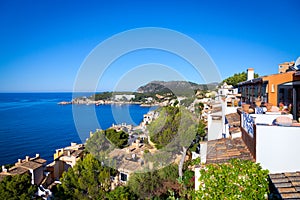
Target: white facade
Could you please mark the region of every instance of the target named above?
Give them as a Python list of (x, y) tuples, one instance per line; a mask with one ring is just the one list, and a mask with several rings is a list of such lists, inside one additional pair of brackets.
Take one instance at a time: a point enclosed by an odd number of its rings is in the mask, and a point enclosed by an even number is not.
[[(272, 173), (279, 173), (284, 172), (299, 171), (300, 167), (300, 161), (299, 157), (300, 147), (299, 143), (300, 139), (300, 127), (294, 126), (284, 126), (272, 125), (274, 120), (280, 117), (286, 117), (292, 120), (293, 116), (291, 114), (287, 115), (282, 115), (275, 113), (273, 114), (242, 114), (241, 118), (242, 122), (242, 126), (245, 131), (255, 140), (249, 144), (255, 145), (256, 162), (261, 164), (264, 169), (268, 169)], [(252, 122), (249, 121), (249, 115), (252, 119)], [(252, 123), (257, 124), (253, 127)]]
[(234, 95), (238, 94), (238, 90), (237, 88), (233, 88), (233, 86), (231, 85), (227, 85), (227, 83), (224, 83), (218, 90), (218, 95), (219, 99), (217, 100), (221, 101), (222, 97), (227, 97), (229, 95)]
[(122, 94), (120, 95), (114, 95), (114, 99), (117, 100), (124, 100), (124, 99), (128, 101), (134, 99), (135, 97), (135, 95), (132, 95)]
[(207, 133), (208, 141), (213, 140), (219, 139), (222, 138), (222, 133), (224, 125), (222, 117), (222, 113), (218, 114), (214, 114), (209, 114), (207, 118), (208, 134)]
[(300, 169), (300, 155), (299, 157), (300, 147), (299, 143), (300, 139), (300, 127), (292, 127), (274, 126), (270, 126), (256, 125), (256, 162), (260, 163), (263, 168), (268, 170), (272, 173), (299, 171)]

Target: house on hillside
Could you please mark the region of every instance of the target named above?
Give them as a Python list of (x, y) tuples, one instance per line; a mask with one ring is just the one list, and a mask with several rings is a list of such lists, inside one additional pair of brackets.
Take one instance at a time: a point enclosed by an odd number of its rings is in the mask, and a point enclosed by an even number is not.
[(32, 158), (31, 158), (28, 156), (27, 155), (25, 159), (18, 159), (18, 160), (13, 167), (9, 168), (8, 169), (3, 166), (2, 167), (2, 172), (0, 173), (0, 177), (3, 178), (6, 176), (23, 175), (21, 174), (29, 173), (31, 176), (31, 183), (36, 185), (40, 185), (44, 177), (44, 171), (46, 164), (46, 160), (42, 159), (39, 154), (36, 154), (36, 156)]
[(71, 143), (71, 145), (67, 147), (59, 149), (56, 150), (53, 156), (54, 157), (54, 161), (46, 166), (47, 175), (48, 175), (44, 182), (45, 187), (46, 187), (51, 184), (62, 176), (63, 172), (67, 171), (69, 167), (74, 167), (77, 162), (81, 159), (83, 158), (84, 149), (84, 145), (83, 144)]
[(292, 112), (294, 119), (298, 119), (300, 116), (300, 62), (300, 56), (293, 65), (289, 63), (289, 69), (280, 71), (281, 73), (264, 76), (254, 79), (253, 77), (254, 72), (253, 69), (248, 69), (247, 73), (248, 77), (247, 81), (239, 83), (238, 87), (241, 94), (241, 98), (242, 102), (250, 104), (255, 102), (256, 99), (261, 99), (261, 101), (270, 103), (274, 106), (278, 106), (280, 103), (287, 107), (292, 105)]
[[(277, 112), (265, 114), (250, 114), (238, 109), (238, 113), (240, 117), (240, 126), (239, 128), (241, 132), (240, 137), (237, 135), (234, 137), (224, 138), (206, 141), (201, 143), (200, 154), (201, 162), (204, 164), (217, 163), (226, 163), (229, 159), (235, 158), (251, 160), (261, 165), (263, 169), (268, 169), (271, 174), (292, 173), (300, 171), (300, 159), (298, 159), (300, 150), (299, 142), (300, 140), (300, 123), (298, 123), (294, 120), (292, 115), (282, 114)], [(196, 189), (200, 188), (196, 178), (200, 176), (200, 167), (195, 169), (196, 181)]]

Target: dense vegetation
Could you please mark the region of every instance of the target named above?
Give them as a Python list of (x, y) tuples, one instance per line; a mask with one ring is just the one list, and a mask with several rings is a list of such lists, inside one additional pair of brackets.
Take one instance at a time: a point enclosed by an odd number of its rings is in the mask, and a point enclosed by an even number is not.
[[(228, 77), (229, 78), (224, 79), (222, 83), (226, 82), (229, 85), (233, 85), (231, 86), (237, 87), (238, 83), (242, 82), (247, 80), (247, 74), (246, 72), (242, 72), (240, 73), (236, 73), (232, 76)], [(259, 75), (255, 73), (254, 76), (254, 78), (258, 78), (259, 76)]]
[(22, 199), (26, 200), (27, 199), (29, 200), (33, 198), (36, 191), (37, 191), (37, 187), (31, 184), (31, 177), (28, 173), (23, 175), (7, 176), (0, 182), (0, 199), (9, 199), (13, 200)]
[(169, 106), (168, 107), (164, 107), (160, 112), (160, 116), (153, 122), (148, 126), (151, 141), (155, 143), (157, 147), (157, 148), (161, 148), (167, 145), (168, 144), (177, 136), (178, 130), (180, 123), (181, 117), (181, 113), (179, 107), (175, 107)]
[(119, 148), (122, 148), (126, 146), (128, 141), (129, 136), (130, 135), (122, 130), (121, 131), (117, 131), (114, 129), (108, 129), (104, 131), (104, 133), (107, 138), (108, 139), (116, 146)]
[(101, 162), (94, 158), (91, 154), (87, 154), (83, 160), (78, 162), (75, 166), (64, 173), (61, 179), (62, 184), (57, 186), (53, 191), (56, 199), (106, 199), (110, 200), (117, 199), (125, 200), (144, 199), (152, 198), (157, 199), (166, 199), (171, 196), (176, 197), (181, 197), (185, 199), (185, 197), (191, 196), (191, 192), (187, 193), (186, 191), (192, 191), (194, 186), (194, 173), (190, 171), (186, 170), (184, 174), (183, 181), (178, 181), (177, 165), (173, 164), (165, 167), (159, 170), (149, 172), (132, 174), (127, 185), (118, 187), (114, 190), (111, 190), (110, 186), (110, 176), (114, 176), (117, 175), (116, 170), (108, 167), (102, 166)]
[(113, 190), (108, 193), (107, 192), (106, 198), (109, 200), (133, 200), (138, 199), (138, 196), (134, 193), (132, 192), (128, 186), (121, 186), (117, 187), (117, 188)]
[(104, 131), (102, 130), (96, 131), (88, 140), (85, 146), (87, 151), (92, 154), (95, 158), (104, 162), (108, 161), (106, 158), (109, 153), (116, 148), (122, 148), (126, 146), (128, 142), (129, 134), (123, 131), (117, 131), (113, 129), (108, 129)]
[(199, 90), (213, 90), (216, 88), (216, 84), (212, 83), (213, 84), (199, 84), (191, 82), (183, 81), (167, 81), (169, 82), (161, 81), (153, 81), (151, 82), (138, 88), (137, 91), (141, 93), (154, 93), (161, 94), (172, 93), (176, 95), (177, 96), (183, 96), (190, 97), (194, 95), (194, 91)]
[(93, 99), (97, 101), (98, 100), (110, 100), (112, 98), (112, 94), (114, 93), (111, 92), (102, 92), (104, 93), (99, 93), (92, 96), (91, 99)]
[(179, 180), (177, 170), (178, 166), (174, 164), (165, 167), (159, 170), (143, 173), (136, 173), (131, 176), (128, 185), (129, 189), (137, 196), (141, 199), (173, 199), (177, 198), (184, 199), (190, 199), (192, 192), (191, 192), (194, 188), (194, 172), (185, 169), (185, 172), (183, 178)]
[(102, 166), (101, 162), (93, 157), (91, 154), (87, 154), (84, 159), (76, 163), (74, 167), (69, 169), (68, 171), (63, 173), (61, 180), (62, 184), (56, 186), (58, 187), (54, 191), (56, 199), (78, 199), (82, 200), (87, 199), (104, 199), (106, 195), (110, 190), (111, 183), (110, 182), (110, 176), (116, 175), (116, 170), (108, 167)]
[(128, 141), (129, 136), (130, 135), (122, 130), (118, 131), (117, 131), (114, 129), (111, 128), (104, 131), (102, 130), (96, 131), (92, 136), (87, 142), (86, 146), (89, 152), (92, 149), (97, 148), (98, 151), (103, 150), (101, 151), (105, 151), (111, 147), (115, 146), (119, 148), (122, 148), (126, 146)]
[(179, 177), (183, 177), (183, 166), (185, 157), (189, 148), (197, 137), (198, 125), (198, 119), (191, 113), (183, 107), (176, 107), (168, 106), (162, 108), (159, 113), (159, 117), (153, 122), (148, 126), (151, 141), (155, 143), (157, 148), (160, 149), (160, 153), (156, 153), (153, 157), (157, 157), (156, 162), (167, 164), (169, 162), (168, 157), (173, 157), (181, 154), (181, 159), (178, 167), (178, 171)]
[(219, 164), (208, 164), (205, 168), (201, 170), (201, 175), (199, 180), (201, 184), (198, 192), (197, 190), (195, 197), (200, 200), (201, 199), (266, 199), (268, 192), (268, 171), (261, 168), (260, 165), (250, 161), (241, 160), (237, 159), (232, 159), (229, 163)]

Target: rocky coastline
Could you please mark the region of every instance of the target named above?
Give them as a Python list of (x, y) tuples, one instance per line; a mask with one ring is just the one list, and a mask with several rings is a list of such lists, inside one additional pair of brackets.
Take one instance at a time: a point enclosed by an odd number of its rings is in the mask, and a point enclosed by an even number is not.
[(63, 101), (56, 103), (59, 105), (69, 105), (73, 104), (84, 105), (97, 105), (95, 106), (104, 105), (140, 105), (141, 107), (145, 107), (160, 106), (160, 104), (158, 103), (151, 103), (151, 104), (140, 102), (128, 101), (124, 101), (106, 100), (97, 100), (97, 101), (89, 99), (89, 98), (77, 98), (70, 101)]

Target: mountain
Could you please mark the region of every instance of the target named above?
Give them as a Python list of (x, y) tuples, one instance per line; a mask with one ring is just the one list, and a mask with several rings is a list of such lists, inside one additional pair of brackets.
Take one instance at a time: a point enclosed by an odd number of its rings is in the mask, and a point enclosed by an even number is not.
[(189, 96), (194, 94), (195, 90), (213, 90), (217, 87), (217, 83), (207, 84), (199, 84), (191, 82), (185, 81), (167, 81), (169, 82), (161, 81), (153, 81), (151, 82), (138, 88), (136, 92), (143, 93), (154, 93), (158, 94), (173, 93), (177, 96)]

